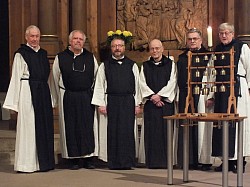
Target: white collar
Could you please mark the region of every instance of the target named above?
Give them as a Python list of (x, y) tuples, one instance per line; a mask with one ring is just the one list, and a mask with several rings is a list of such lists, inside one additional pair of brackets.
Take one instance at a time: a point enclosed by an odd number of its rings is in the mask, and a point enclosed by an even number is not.
[(32, 46), (27, 43), (26, 45), (32, 49), (36, 52), (38, 52), (40, 48), (40, 46), (37, 46), (37, 48), (32, 47)]

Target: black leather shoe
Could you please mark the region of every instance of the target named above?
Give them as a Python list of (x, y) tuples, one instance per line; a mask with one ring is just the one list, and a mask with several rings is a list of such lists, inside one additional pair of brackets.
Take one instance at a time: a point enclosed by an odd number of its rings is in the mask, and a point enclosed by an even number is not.
[(87, 169), (95, 169), (95, 166), (90, 162), (86, 162), (83, 167)]
[[(246, 161), (244, 161), (243, 164), (243, 173), (245, 173), (245, 169)], [(237, 164), (232, 172), (237, 174)]]
[(80, 169), (79, 165), (75, 165), (77, 164), (73, 165), (70, 167), (70, 170), (76, 170)]
[(209, 164), (202, 164), (201, 169), (201, 171), (207, 171), (211, 170), (211, 165)]
[(219, 166), (214, 168), (214, 171), (217, 172), (221, 172), (222, 170), (222, 164)]
[[(223, 164), (221, 164), (221, 165), (215, 168), (214, 169), (215, 172), (221, 172), (222, 170)], [(235, 170), (235, 166), (231, 164), (229, 164), (228, 171), (234, 171)]]

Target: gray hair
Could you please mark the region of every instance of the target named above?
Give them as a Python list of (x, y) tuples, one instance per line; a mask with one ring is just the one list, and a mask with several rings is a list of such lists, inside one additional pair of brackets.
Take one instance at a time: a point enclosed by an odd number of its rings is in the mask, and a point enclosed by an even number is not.
[(200, 30), (196, 28), (192, 28), (188, 30), (186, 35), (188, 35), (190, 33), (198, 33), (199, 36), (202, 37), (202, 34)]
[(40, 30), (37, 26), (33, 25), (31, 25), (27, 27), (25, 32), (25, 36), (27, 36), (30, 32), (31, 29), (35, 29), (39, 31), (40, 34)]
[(69, 43), (72, 39), (73, 35), (77, 32), (81, 33), (83, 36), (83, 41), (85, 44), (86, 38), (86, 37), (85, 33), (81, 30), (73, 30), (69, 35)]
[(234, 32), (234, 25), (229, 23), (223, 23), (219, 25), (219, 31), (222, 30), (229, 30), (230, 32)]

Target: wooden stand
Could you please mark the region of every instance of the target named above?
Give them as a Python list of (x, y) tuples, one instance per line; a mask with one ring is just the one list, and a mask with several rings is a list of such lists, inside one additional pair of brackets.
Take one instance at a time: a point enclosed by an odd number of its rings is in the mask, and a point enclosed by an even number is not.
[[(185, 112), (183, 113), (188, 113), (188, 110), (190, 106), (191, 108), (191, 113), (193, 113), (195, 112), (193, 95), (192, 85), (194, 84), (198, 85), (199, 84), (230, 84), (230, 95), (228, 99), (228, 106), (227, 113), (230, 114), (231, 108), (232, 106), (234, 109), (234, 113), (237, 113), (236, 102), (236, 98), (234, 92), (234, 85), (235, 81), (234, 74), (234, 66), (235, 68), (234, 61), (234, 49), (233, 47), (230, 51), (226, 52), (216, 52), (196, 53), (192, 53), (190, 50), (188, 53), (188, 68), (187, 66), (188, 74), (188, 80), (187, 84), (188, 88), (188, 93), (186, 99)], [(206, 68), (210, 69), (225, 68), (230, 68), (230, 81), (220, 82), (193, 82), (191, 75), (192, 75), (192, 69), (206, 69)], [(198, 56), (211, 55), (218, 55), (216, 54), (220, 54), (222, 55), (226, 54), (230, 54), (230, 65), (228, 66), (215, 66), (197, 67), (193, 67), (192, 64), (192, 57), (195, 56), (200, 57)]]
[[(237, 172), (237, 186), (243, 186), (243, 126), (243, 122), (246, 117), (240, 117), (237, 113), (236, 102), (236, 98), (234, 92), (234, 85), (235, 81), (234, 76), (234, 50), (233, 48), (228, 52), (216, 52), (196, 53), (188, 52), (188, 80), (187, 84), (188, 88), (188, 94), (187, 94), (184, 113), (180, 113), (172, 116), (166, 116), (163, 118), (167, 120), (168, 136), (168, 184), (173, 184), (173, 129), (174, 121), (179, 120), (184, 120), (188, 123), (183, 124), (183, 137), (184, 141), (183, 150), (183, 181), (188, 183), (189, 151), (189, 126), (200, 121), (209, 122), (215, 122), (221, 126), (223, 131), (223, 151), (222, 185), (224, 187), (228, 187), (228, 166), (229, 138), (229, 122), (232, 122), (238, 125), (238, 142), (237, 147), (238, 151)], [(214, 85), (219, 84), (230, 84), (230, 94), (228, 98), (228, 104), (227, 113), (195, 113), (192, 84), (212, 84)], [(192, 69), (205, 69), (214, 68), (230, 68), (230, 81), (218, 82), (192, 82)], [(213, 57), (218, 54), (222, 54), (220, 55), (229, 54), (230, 56), (230, 66), (215, 66), (213, 65), (204, 67), (202, 66), (193, 67), (192, 64), (193, 55), (198, 56), (210, 55)], [(191, 113), (188, 113), (189, 106), (191, 109)], [(233, 107), (234, 111), (235, 112), (231, 113), (231, 108)]]

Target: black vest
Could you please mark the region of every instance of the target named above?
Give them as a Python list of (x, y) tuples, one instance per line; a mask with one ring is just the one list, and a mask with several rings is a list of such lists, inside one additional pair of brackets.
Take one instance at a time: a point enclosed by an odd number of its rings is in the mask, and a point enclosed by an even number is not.
[(46, 82), (47, 83), (50, 71), (49, 61), (47, 57), (47, 51), (41, 48), (36, 52), (28, 46), (24, 44), (21, 44), (21, 47), (15, 52), (21, 54), (28, 66), (29, 72), (30, 75), (29, 80), (40, 81)]
[[(238, 70), (238, 65), (241, 53), (241, 50), (244, 43), (241, 41), (234, 39), (229, 44), (225, 45), (222, 44), (222, 43), (217, 46), (216, 47), (215, 51), (223, 52), (223, 51), (227, 52), (228, 51), (234, 47), (234, 52), (235, 50), (234, 57), (234, 66), (235, 64), (234, 70), (235, 82), (236, 80), (235, 87), (235, 96), (239, 96), (240, 94), (240, 82), (239, 78), (237, 74)], [(221, 59), (221, 55), (223, 54), (217, 55), (217, 60), (214, 61), (214, 65), (217, 66), (229, 66), (230, 64), (230, 54), (226, 53), (228, 54), (224, 54), (225, 58), (223, 59)], [(226, 72), (225, 75), (220, 75), (220, 71), (223, 69), (221, 68), (217, 68), (218, 74), (217, 72), (216, 80), (217, 82), (230, 81), (230, 68), (223, 68), (225, 71)], [(226, 84), (227, 89), (229, 89), (229, 84)], [(244, 76), (246, 75), (241, 75)], [(218, 86), (220, 86), (219, 84)]]
[(155, 65), (154, 62), (155, 61), (151, 58), (147, 61), (143, 63), (143, 69), (146, 81), (150, 89), (154, 91), (154, 93), (158, 93), (163, 87), (167, 85), (167, 84), (170, 79), (172, 68), (172, 60), (163, 55), (162, 60), (162, 61), (159, 65)]
[(74, 53), (68, 49), (67, 49), (62, 52), (58, 54), (59, 64), (60, 69), (62, 74), (63, 83), (66, 90), (75, 91), (86, 91), (92, 89), (94, 78), (94, 67), (95, 67), (93, 54), (85, 49), (83, 49), (83, 53), (82, 53), (74, 58)]
[(107, 94), (120, 95), (135, 94), (135, 78), (132, 70), (135, 62), (126, 57), (123, 58), (125, 59), (119, 60), (123, 62), (120, 64), (114, 59), (110, 58), (109, 60), (105, 61), (104, 61), (106, 80), (107, 78), (107, 88), (106, 92)]

